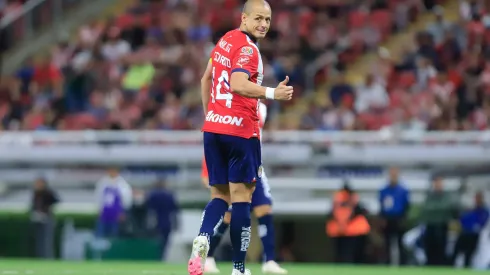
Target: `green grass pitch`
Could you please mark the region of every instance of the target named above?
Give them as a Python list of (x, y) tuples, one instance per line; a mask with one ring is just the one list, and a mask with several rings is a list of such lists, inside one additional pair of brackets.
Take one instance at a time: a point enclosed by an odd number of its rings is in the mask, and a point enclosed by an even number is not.
[[(42, 275), (150, 275), (188, 275), (185, 265), (174, 265), (159, 263), (137, 262), (66, 262), (44, 261), (12, 260), (0, 259), (0, 275), (19, 275), (23, 274)], [(396, 268), (377, 266), (357, 266), (313, 265), (289, 264), (284, 266), (289, 270), (289, 275), (397, 275), (448, 275), (452, 274), (457, 275), (461, 275), (474, 273), (474, 271), (457, 269), (433, 268)], [(257, 275), (262, 274), (259, 265), (254, 265), (250, 264), (246, 266), (251, 269), (253, 275)], [(222, 274), (226, 275), (231, 274), (230, 264), (220, 264)]]

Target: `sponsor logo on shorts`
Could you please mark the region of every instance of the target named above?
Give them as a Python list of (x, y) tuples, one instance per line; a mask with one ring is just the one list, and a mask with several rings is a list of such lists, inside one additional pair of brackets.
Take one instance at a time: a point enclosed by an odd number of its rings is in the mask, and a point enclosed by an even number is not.
[(212, 111), (209, 111), (206, 116), (206, 121), (216, 123), (228, 125), (241, 126), (243, 122), (243, 118), (241, 117), (232, 116), (228, 115), (223, 116), (218, 114), (216, 114)]
[(253, 51), (254, 52), (252, 48), (252, 47), (245, 46), (247, 47), (242, 47), (241, 52), (242, 54), (247, 55), (253, 55)]

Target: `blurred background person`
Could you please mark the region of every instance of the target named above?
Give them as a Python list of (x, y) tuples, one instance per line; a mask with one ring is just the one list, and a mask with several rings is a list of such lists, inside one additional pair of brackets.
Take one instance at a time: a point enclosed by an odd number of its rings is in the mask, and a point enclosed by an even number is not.
[(370, 226), (365, 215), (367, 214), (359, 204), (359, 196), (354, 192), (346, 181), (341, 189), (334, 194), (332, 212), (326, 224), (326, 233), (334, 241), (335, 255), (335, 262), (340, 263), (363, 263), (364, 259), (364, 249), (366, 245), (367, 237), (370, 231)]
[[(397, 264), (406, 265), (406, 254), (403, 246), (402, 239), (406, 229), (405, 227), (408, 213), (410, 206), (409, 192), (402, 184), (399, 178), (399, 170), (396, 166), (389, 169), (389, 180), (388, 185), (383, 188), (379, 191), (380, 215), (382, 220), (384, 241), (387, 255), (387, 262), (388, 264), (396, 262)], [(395, 238), (398, 250), (398, 258), (396, 261), (392, 258), (393, 252), (393, 241)]]
[(145, 191), (138, 189), (133, 189), (133, 195), (132, 204), (128, 212), (128, 218), (125, 222), (126, 227), (125, 228), (128, 235), (132, 237), (144, 237), (148, 236), (150, 232), (149, 221), (148, 208), (145, 199)]
[(458, 237), (451, 260), (454, 266), (456, 263), (457, 257), (462, 253), (464, 257), (464, 267), (470, 267), (472, 262), (473, 257), (477, 248), (481, 233), (488, 221), (489, 215), (489, 211), (485, 203), (483, 192), (477, 192), (474, 201), (474, 206), (471, 210), (467, 211), (461, 215), (460, 219), (461, 231)]
[(31, 221), (33, 225), (35, 243), (35, 257), (41, 258), (54, 259), (54, 242), (55, 222), (55, 218), (53, 214), (53, 206), (60, 201), (57, 195), (52, 189), (48, 187), (46, 180), (43, 178), (38, 178), (34, 184), (34, 190), (31, 205)]
[(178, 230), (179, 226), (179, 220), (178, 218), (179, 208), (173, 192), (167, 188), (166, 180), (160, 180), (150, 192), (147, 198), (146, 204), (150, 213), (156, 217), (157, 225), (157, 233), (159, 236), (161, 243), (162, 260), (165, 260), (166, 251), (172, 232)]
[(111, 238), (118, 236), (120, 223), (126, 219), (126, 211), (132, 206), (132, 190), (130, 186), (119, 173), (119, 169), (112, 167), (108, 169), (106, 176), (99, 180), (96, 186), (96, 199), (99, 204), (99, 216), (96, 229), (96, 236), (100, 238)]
[(423, 237), (423, 244), (427, 260), (427, 265), (432, 266), (442, 266), (448, 264), (448, 259), (446, 251), (446, 247), (448, 242), (448, 233), (449, 223), (457, 217), (458, 213), (458, 202), (454, 196), (448, 192), (444, 191), (443, 181), (441, 176), (435, 176), (432, 181), (431, 186), (425, 201), (421, 208), (419, 221), (423, 224), (425, 224), (425, 231)]

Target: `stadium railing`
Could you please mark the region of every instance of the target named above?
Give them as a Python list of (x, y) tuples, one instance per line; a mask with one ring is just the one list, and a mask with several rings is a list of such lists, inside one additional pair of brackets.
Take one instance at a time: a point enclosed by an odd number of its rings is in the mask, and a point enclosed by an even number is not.
[[(490, 131), (466, 132), (427, 132), (423, 133), (403, 132), (397, 133), (389, 131), (363, 132), (286, 131), (267, 131), (264, 135), (264, 159), (270, 164), (310, 165), (359, 163), (385, 165), (389, 163), (398, 164), (419, 162), (424, 163), (465, 164), (484, 163), (490, 160), (490, 149), (488, 145), (490, 141)], [(4, 132), (0, 134), (0, 163), (19, 161), (35, 163), (40, 162), (110, 163), (114, 162), (147, 164), (152, 163), (174, 163), (198, 165), (202, 157), (202, 132), (196, 131), (88, 131), (72, 131)]]
[[(422, 202), (434, 168), (487, 165), (490, 161), (489, 132), (428, 132), (415, 135), (408, 132), (396, 133), (387, 131), (373, 132), (277, 131), (266, 131), (264, 135), (265, 143), (263, 149), (264, 165), (269, 174), (270, 184), (274, 191), (276, 205), (281, 213), (325, 213), (331, 202), (315, 194), (332, 192), (343, 186), (343, 177), (349, 177), (352, 187), (363, 193), (363, 199), (370, 210), (377, 211), (377, 190), (387, 182), (383, 167), (398, 165), (416, 171), (403, 177), (405, 183), (414, 191), (413, 200), (418, 203)], [(6, 132), (0, 133), (0, 181), (10, 186), (26, 187), (40, 175), (44, 175), (53, 187), (74, 188), (93, 186), (103, 173), (107, 165), (119, 165), (123, 170), (123, 175), (132, 185), (144, 188), (152, 185), (163, 176), (177, 189), (180, 202), (206, 201), (209, 195), (199, 187), (201, 161), (203, 156), (202, 133), (198, 131), (71, 131)], [(456, 175), (444, 178), (446, 185), (451, 191), (459, 190), (462, 180)], [(66, 209), (87, 209), (93, 206), (90, 202), (66, 202)], [(334, 175), (336, 167), (350, 167), (361, 167), (358, 173), (350, 177), (348, 173), (357, 173), (351, 169), (341, 175)], [(19, 208), (24, 203), (19, 201), (0, 202), (0, 208)], [(377, 171), (372, 174), (369, 169)]]
[[(490, 131), (468, 132), (425, 132), (421, 133), (405, 132), (398, 133), (387, 130), (372, 132), (336, 132), (314, 131), (270, 131), (264, 133), (264, 161), (271, 165), (294, 165), (316, 167), (327, 164), (345, 164), (402, 165), (415, 163), (472, 165), (490, 162)], [(0, 163), (22, 162), (27, 163), (81, 163), (104, 164), (114, 163), (199, 165), (203, 152), (201, 140), (203, 134), (199, 131), (71, 131), (63, 132), (41, 131), (37, 132), (5, 132), (0, 134)]]
[[(432, 143), (441, 144), (450, 142), (453, 143), (471, 143), (490, 142), (490, 131), (438, 131), (426, 132), (402, 131), (398, 132), (389, 130), (371, 131), (280, 131), (265, 131), (264, 138), (265, 142), (274, 143), (282, 142), (293, 143), (328, 142), (335, 143), (386, 143), (390, 144), (397, 143), (413, 143), (417, 144)], [(81, 143), (120, 142), (130, 143), (151, 142), (180, 143), (201, 143), (202, 139), (202, 131), (183, 131), (173, 130), (169, 131), (165, 130), (161, 131), (157, 130), (100, 131), (94, 130), (84, 130), (82, 131), (5, 131), (0, 134), (0, 145), (7, 143), (17, 145), (43, 143), (49, 142), (51, 144)]]

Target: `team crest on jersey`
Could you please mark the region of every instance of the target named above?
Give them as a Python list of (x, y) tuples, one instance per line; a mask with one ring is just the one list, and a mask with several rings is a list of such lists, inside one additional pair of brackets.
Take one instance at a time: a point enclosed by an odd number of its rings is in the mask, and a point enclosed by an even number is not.
[(237, 66), (238, 64), (241, 68), (242, 67), (250, 62), (250, 61), (249, 57), (240, 57), (237, 62)]
[(253, 47), (244, 47), (241, 49), (241, 53), (245, 55), (253, 55), (253, 51), (254, 52), (252, 48)]
[(263, 166), (261, 166), (263, 165), (259, 166), (258, 171), (258, 178), (261, 178), (263, 173)]

